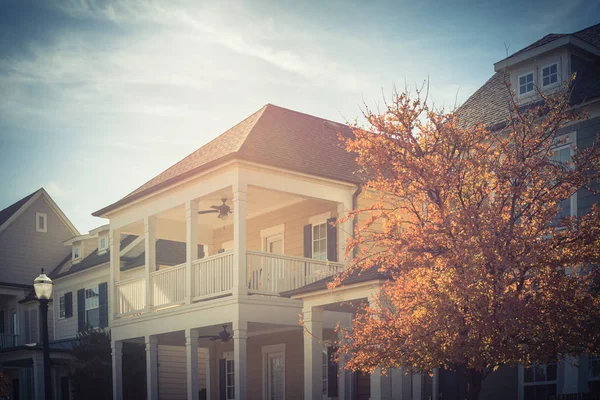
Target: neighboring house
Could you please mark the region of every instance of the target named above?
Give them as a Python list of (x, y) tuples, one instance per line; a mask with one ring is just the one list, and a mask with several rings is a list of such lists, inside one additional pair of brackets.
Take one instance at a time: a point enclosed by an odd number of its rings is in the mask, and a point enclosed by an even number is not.
[[(43, 373), (39, 316), (39, 305), (30, 294), (33, 288), (33, 280), (39, 275), (42, 267), (48, 273), (56, 266), (66, 262), (69, 253), (62, 242), (75, 235), (80, 234), (44, 189), (42, 188), (1, 211), (0, 212), (0, 366), (8, 375), (11, 381), (11, 398), (29, 399), (40, 398), (40, 390)], [(58, 359), (62, 357), (61, 349), (54, 348), (51, 357)], [(52, 339), (53, 317), (51, 309), (49, 315), (50, 339)]]
[[(176, 346), (183, 356), (179, 361), (181, 385), (185, 384), (188, 398), (195, 399), (199, 389), (197, 347), (204, 348), (208, 358), (208, 399), (320, 399), (324, 398), (365, 399), (459, 399), (464, 385), (451, 373), (436, 370), (433, 376), (392, 371), (386, 376), (345, 373), (329, 360), (336, 323), (348, 326), (356, 309), (347, 305), (367, 302), (386, 277), (374, 272), (351, 277), (343, 287), (328, 291), (325, 278), (343, 269), (344, 244), (353, 227), (348, 221), (336, 227), (330, 224), (346, 212), (369, 201), (362, 189), (352, 154), (346, 153), (337, 135), (351, 135), (349, 128), (343, 125), (269, 104), (120, 200), (92, 214), (109, 220), (109, 325), (112, 333), (114, 399), (122, 399), (122, 343), (143, 341), (146, 345), (147, 391), (152, 400), (165, 390), (160, 375), (160, 345)], [(466, 122), (483, 122), (495, 130), (504, 128), (509, 96), (503, 79), (506, 74), (522, 105), (536, 100), (535, 87), (551, 91), (574, 72), (578, 72), (572, 102), (587, 105), (591, 118), (563, 129), (570, 145), (588, 146), (600, 128), (600, 24), (573, 34), (548, 36), (496, 64), (496, 74), (459, 109)], [(566, 363), (529, 369), (504, 367), (485, 381), (482, 398), (542, 399), (552, 395), (596, 391), (598, 378), (589, 367), (592, 363), (585, 356), (579, 364)], [(144, 240), (144, 267), (125, 272), (127, 261), (117, 255), (123, 235), (136, 235)], [(155, 256), (160, 239), (185, 243), (185, 260), (174, 266), (160, 265)], [(599, 199), (582, 190), (562, 205), (570, 214), (582, 213)], [(222, 331), (221, 340), (209, 341), (205, 337), (219, 333), (224, 324), (233, 337)], [(304, 335), (297, 321), (300, 313), (310, 335)], [(561, 157), (570, 157), (572, 147), (557, 149)]]

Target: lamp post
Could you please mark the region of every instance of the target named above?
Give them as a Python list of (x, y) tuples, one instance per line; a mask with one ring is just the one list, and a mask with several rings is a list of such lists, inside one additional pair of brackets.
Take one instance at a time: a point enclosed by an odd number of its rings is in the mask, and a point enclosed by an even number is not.
[(44, 361), (44, 391), (46, 400), (51, 400), (52, 398), (51, 376), (48, 331), (48, 305), (52, 294), (53, 284), (52, 280), (45, 275), (43, 267), (41, 273), (34, 281), (34, 289), (38, 300), (40, 304), (40, 308), (42, 324), (42, 337)]

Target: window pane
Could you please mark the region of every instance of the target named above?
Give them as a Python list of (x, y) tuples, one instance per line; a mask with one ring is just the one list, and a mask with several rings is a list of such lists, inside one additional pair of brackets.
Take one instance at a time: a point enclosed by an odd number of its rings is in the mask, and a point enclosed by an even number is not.
[(557, 64), (555, 64), (551, 66), (550, 69), (551, 73), (553, 74), (557, 74)]
[(536, 400), (535, 395), (535, 386), (526, 386), (524, 392), (524, 400)]
[(537, 365), (535, 366), (534, 367), (534, 378), (536, 382), (544, 381), (547, 380), (546, 377), (546, 369), (544, 365)]
[(550, 79), (548, 77), (544, 77), (543, 80), (543, 85), (546, 86), (550, 84)]
[(99, 325), (99, 309), (97, 308), (95, 309), (89, 310), (85, 313), (87, 314), (86, 319), (87, 324), (93, 327), (98, 327)]
[(521, 77), (520, 76), (519, 83), (520, 85), (524, 85), (526, 82), (525, 76)]
[(553, 381), (557, 379), (557, 365), (555, 364), (551, 364), (546, 366), (546, 376), (548, 381)]
[(534, 381), (533, 376), (533, 367), (529, 367), (524, 369), (524, 381), (527, 382), (532, 382)]

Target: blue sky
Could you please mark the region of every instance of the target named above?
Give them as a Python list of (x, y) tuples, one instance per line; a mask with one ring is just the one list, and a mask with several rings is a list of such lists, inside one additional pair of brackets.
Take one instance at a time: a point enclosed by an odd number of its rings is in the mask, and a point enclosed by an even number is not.
[(505, 44), (511, 53), (551, 32), (573, 32), (599, 22), (600, 0), (576, 1), (387, 1), (164, 1), (54, 1), (0, 0), (0, 206), (4, 207), (43, 186), (82, 233), (105, 222), (89, 214), (117, 200), (269, 102), (336, 121), (352, 120), (359, 115), (362, 102), (373, 104), (396, 86), (420, 84), (429, 77), (432, 97), (437, 105), (452, 106), (463, 101), (493, 74), (493, 64), (506, 56)]

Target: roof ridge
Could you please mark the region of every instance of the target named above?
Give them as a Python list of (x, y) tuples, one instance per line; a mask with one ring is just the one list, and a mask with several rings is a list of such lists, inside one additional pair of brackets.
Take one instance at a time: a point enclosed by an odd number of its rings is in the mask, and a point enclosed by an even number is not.
[(575, 35), (584, 31), (600, 26), (600, 23), (598, 23), (593, 25), (592, 25), (585, 28), (581, 29), (578, 31), (571, 33), (571, 35)]
[(330, 122), (341, 125), (348, 126), (348, 123), (344, 122), (340, 122), (317, 116), (302, 112), (284, 107), (270, 103), (269, 103), (265, 106), (271, 106), (297, 114), (309, 117), (315, 119), (317, 119)]
[(16, 205), (26, 199), (30, 198), (38, 192), (43, 189), (43, 187), (31, 193), (12, 203), (6, 207), (4, 209), (0, 210), (0, 214), (10, 208)]

